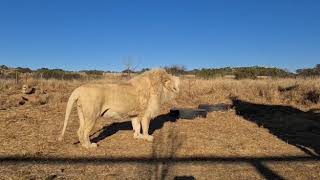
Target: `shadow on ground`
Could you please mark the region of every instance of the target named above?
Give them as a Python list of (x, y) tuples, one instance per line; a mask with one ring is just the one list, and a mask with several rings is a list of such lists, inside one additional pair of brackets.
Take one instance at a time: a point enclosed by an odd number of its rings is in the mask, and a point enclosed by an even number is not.
[(295, 146), (299, 148), (309, 155), (316, 156), (320, 156), (320, 114), (312, 110), (306, 112), (290, 106), (257, 104), (237, 99), (232, 99), (234, 108), (236, 110), (236, 114), (241, 116), (247, 120), (255, 123), (259, 126), (266, 128), (273, 134), (283, 141)]
[[(50, 164), (54, 165), (61, 164), (93, 164), (97, 165), (106, 164), (121, 164), (132, 163), (153, 165), (162, 164), (171, 164), (188, 163), (195, 164), (193, 163), (212, 164), (233, 164), (246, 163), (250, 164), (256, 168), (257, 172), (266, 179), (285, 179), (266, 166), (265, 163), (272, 162), (276, 163), (279, 162), (319, 162), (319, 157), (301, 156), (292, 156), (270, 157), (217, 157), (213, 156), (193, 157), (131, 157), (67, 157), (51, 157), (45, 156), (45, 157), (30, 155), (29, 156), (23, 155), (9, 155), (7, 156), (0, 156), (1, 166), (6, 166), (10, 164), (16, 165), (20, 163), (26, 164), (25, 163), (38, 165), (43, 164)], [(160, 173), (167, 173), (162, 171), (161, 169)], [(161, 178), (167, 174), (161, 175)]]
[[(236, 114), (242, 116), (243, 118), (267, 129), (273, 134), (283, 141), (295, 146), (306, 152), (309, 156), (292, 156), (258, 157), (213, 157), (209, 156), (195, 157), (176, 157), (175, 153), (179, 148), (179, 144), (184, 142), (176, 143), (179, 138), (175, 129), (172, 129), (165, 133), (168, 137), (162, 137), (160, 142), (153, 144), (153, 153), (152, 157), (121, 157), (117, 158), (99, 157), (81, 157), (77, 158), (59, 157), (40, 157), (12, 156), (0, 157), (0, 161), (4, 163), (28, 163), (57, 164), (61, 163), (80, 164), (97, 164), (120, 163), (130, 163), (149, 164), (153, 167), (150, 174), (158, 179), (165, 179), (173, 164), (186, 163), (221, 164), (235, 164), (244, 163), (251, 164), (257, 171), (260, 175), (266, 179), (285, 179), (276, 172), (269, 168), (265, 163), (274, 162), (319, 162), (320, 146), (320, 114), (313, 110), (305, 112), (293, 107), (288, 106), (256, 104), (237, 99), (233, 99), (233, 106), (236, 111)], [(121, 130), (132, 130), (132, 126), (130, 121), (110, 124), (104, 127), (92, 135), (99, 134), (91, 141), (98, 142), (116, 133)], [(155, 130), (161, 129), (166, 122), (174, 122), (178, 119), (174, 113), (169, 113), (158, 116), (150, 122), (149, 134), (153, 134)], [(193, 176), (178, 176), (174, 179), (193, 179)], [(174, 140), (174, 143), (169, 140)]]
[[(96, 143), (116, 133), (121, 130), (132, 130), (132, 126), (131, 121), (124, 121), (126, 122), (114, 123), (110, 124), (112, 125), (107, 125), (105, 126), (101, 129), (91, 135), (91, 136), (95, 136), (93, 135), (98, 134), (97, 136), (92, 139), (91, 140), (91, 141)], [(170, 112), (169, 113), (157, 116), (152, 120), (150, 121), (149, 134), (153, 134), (155, 130), (161, 129), (163, 126), (165, 122), (175, 122), (178, 118), (177, 114)]]

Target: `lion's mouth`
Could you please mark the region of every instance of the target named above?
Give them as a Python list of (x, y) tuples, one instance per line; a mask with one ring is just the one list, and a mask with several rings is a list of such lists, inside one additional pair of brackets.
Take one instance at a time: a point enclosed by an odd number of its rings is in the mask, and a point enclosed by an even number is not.
[(173, 91), (176, 92), (180, 91), (179, 90), (178, 88), (174, 87), (173, 86)]

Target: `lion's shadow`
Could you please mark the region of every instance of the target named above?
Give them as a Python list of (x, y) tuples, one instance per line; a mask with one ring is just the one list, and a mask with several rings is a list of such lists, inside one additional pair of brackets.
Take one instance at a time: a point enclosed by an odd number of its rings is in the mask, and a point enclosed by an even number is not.
[[(320, 143), (319, 139), (320, 135), (320, 114), (312, 110), (306, 111), (306, 112), (290, 106), (276, 105), (272, 105), (258, 104), (245, 101), (238, 99), (233, 99), (233, 105), (237, 115), (241, 116), (245, 119), (252, 122), (256, 123), (257, 125), (268, 129), (270, 133), (274, 134), (276, 136), (280, 139), (286, 142), (299, 148), (308, 154), (318, 156), (320, 153)], [(314, 150), (314, 152), (311, 151), (307, 148), (310, 148)]]
[[(98, 134), (97, 136), (91, 139), (91, 142), (98, 143), (98, 142), (103, 140), (108, 137), (111, 136), (121, 130), (133, 130), (132, 125), (130, 120), (123, 122), (118, 122), (107, 125), (102, 128), (96, 132), (91, 135), (91, 137), (96, 136), (94, 135)], [(176, 113), (170, 112), (169, 113), (160, 115), (156, 117), (152, 120), (150, 122), (149, 130), (149, 134), (153, 134), (155, 130), (161, 129), (163, 126), (165, 122), (174, 122), (178, 119), (178, 115)]]

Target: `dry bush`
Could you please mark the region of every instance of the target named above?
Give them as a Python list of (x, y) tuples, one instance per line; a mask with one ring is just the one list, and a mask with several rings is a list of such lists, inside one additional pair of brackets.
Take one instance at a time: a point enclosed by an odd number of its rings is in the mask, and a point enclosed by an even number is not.
[[(320, 79), (274, 79), (252, 80), (238, 80), (218, 78), (216, 79), (208, 80), (194, 79), (191, 83), (189, 79), (182, 79), (181, 90), (177, 101), (179, 105), (196, 105), (202, 103), (216, 103), (223, 102), (227, 103), (230, 102), (230, 97), (237, 97), (246, 100), (258, 103), (281, 104), (304, 106), (315, 106), (319, 103), (320, 95)], [(281, 87), (283, 89), (288, 89), (285, 91), (280, 91)], [(289, 89), (293, 86), (297, 86), (296, 87)]]
[[(182, 79), (181, 90), (176, 101), (172, 102), (175, 106), (188, 107), (195, 107), (201, 103), (229, 103), (231, 96), (237, 96), (243, 100), (249, 101), (240, 114), (235, 107), (235, 111), (209, 113), (207, 118), (198, 118), (193, 121), (181, 120), (171, 122), (171, 118), (162, 116), (164, 120), (159, 119), (154, 121), (156, 127), (153, 131), (156, 139), (153, 144), (132, 140), (131, 122), (116, 123), (106, 120), (98, 121), (95, 138), (101, 135), (106, 139), (99, 142), (100, 147), (95, 152), (80, 150), (78, 146), (73, 144), (77, 138), (76, 131), (78, 127), (78, 121), (71, 121), (68, 139), (66, 143), (57, 144), (56, 138), (60, 132), (64, 116), (66, 102), (73, 89), (87, 82), (104, 83), (122, 81), (121, 77), (111, 76), (105, 79), (91, 81), (31, 80), (26, 83), (30, 85), (45, 89), (49, 97), (45, 105), (29, 103), (11, 111), (0, 111), (2, 121), (0, 140), (4, 144), (0, 149), (4, 156), (18, 155), (28, 158), (38, 157), (42, 158), (51, 157), (66, 158), (70, 157), (81, 158), (119, 157), (123, 159), (130, 157), (144, 157), (156, 159), (167, 158), (168, 162), (151, 160), (151, 164), (145, 163), (140, 163), (136, 166), (134, 162), (124, 163), (112, 163), (107, 168), (105, 163), (97, 162), (73, 164), (68, 162), (63, 163), (46, 163), (50, 160), (27, 163), (11, 163), (10, 167), (4, 166), (1, 172), (4, 179), (44, 179), (58, 174), (57, 179), (68, 179), (77, 178), (88, 179), (92, 178), (101, 179), (101, 176), (90, 176), (94, 174), (112, 174), (103, 178), (132, 179), (139, 177), (146, 179), (156, 178), (163, 179), (173, 179), (173, 175), (192, 175), (198, 179), (227, 179), (237, 171), (239, 176), (231, 176), (235, 179), (243, 177), (250, 179), (258, 179), (262, 177), (254, 167), (247, 163), (231, 164), (219, 164), (202, 161), (197, 164), (185, 162), (177, 164), (172, 159), (199, 157), (240, 157), (300, 156), (305, 156), (298, 145), (319, 150), (317, 142), (318, 134), (318, 113), (305, 113), (302, 108), (308, 109), (320, 106), (318, 100), (320, 79), (282, 79), (248, 80), (216, 79), (207, 80), (197, 79)], [(297, 163), (282, 162), (270, 167), (280, 174), (285, 174), (287, 179), (315, 179), (319, 176), (318, 165), (316, 161)], [(20, 94), (22, 84), (17, 84), (13, 81), (6, 81), (0, 80), (0, 108), (3, 100), (4, 105), (9, 97)], [(295, 108), (275, 106), (271, 104), (293, 105)], [(126, 177), (121, 175), (124, 171), (133, 172)], [(77, 112), (73, 110), (72, 119), (77, 119)], [(64, 173), (60, 173), (60, 169), (66, 169)], [(294, 88), (287, 88), (295, 85), (299, 85)], [(88, 171), (89, 167), (90, 174), (82, 173)], [(164, 108), (170, 108), (173, 104), (169, 105)], [(213, 177), (211, 172), (215, 172)], [(283, 134), (285, 138), (279, 134)]]
[[(171, 103), (175, 106), (184, 107), (194, 107), (201, 103), (230, 103), (230, 97), (237, 97), (246, 100), (258, 103), (260, 103), (295, 105), (303, 107), (317, 106), (319, 104), (320, 96), (320, 79), (275, 79), (239, 80), (219, 78), (207, 80), (199, 79), (181, 78), (181, 90), (176, 101)], [(32, 104), (40, 105), (48, 103), (59, 106), (58, 105), (67, 101), (70, 94), (76, 87), (86, 83), (107, 83), (123, 81), (125, 80), (120, 76), (111, 74), (101, 79), (87, 81), (85, 80), (78, 80), (66, 81), (53, 79), (45, 80), (29, 79), (27, 84), (32, 87), (36, 87), (47, 94), (47, 97), (37, 98), (42, 100)], [(20, 93), (23, 82), (16, 84), (14, 80), (0, 80), (0, 106), (6, 103), (7, 97)]]
[(7, 92), (12, 92), (21, 90), (22, 85), (20, 84), (16, 84), (14, 80), (6, 80), (0, 79), (0, 90), (1, 94)]

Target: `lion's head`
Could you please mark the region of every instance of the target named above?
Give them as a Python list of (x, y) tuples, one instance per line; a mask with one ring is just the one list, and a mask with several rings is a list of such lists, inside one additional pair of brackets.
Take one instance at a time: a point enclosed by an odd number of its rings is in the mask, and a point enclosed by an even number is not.
[(161, 100), (162, 103), (167, 102), (171, 100), (176, 97), (180, 90), (180, 79), (178, 77), (167, 74), (168, 76), (164, 79), (163, 86), (163, 90)]
[(130, 80), (130, 81), (138, 90), (143, 95), (145, 103), (142, 104), (145, 104), (149, 100), (151, 96), (157, 98), (159, 103), (163, 103), (168, 101), (174, 98), (179, 92), (180, 81), (178, 77), (169, 74), (163, 69), (158, 68), (160, 69), (154, 69), (143, 73), (137, 76)]

